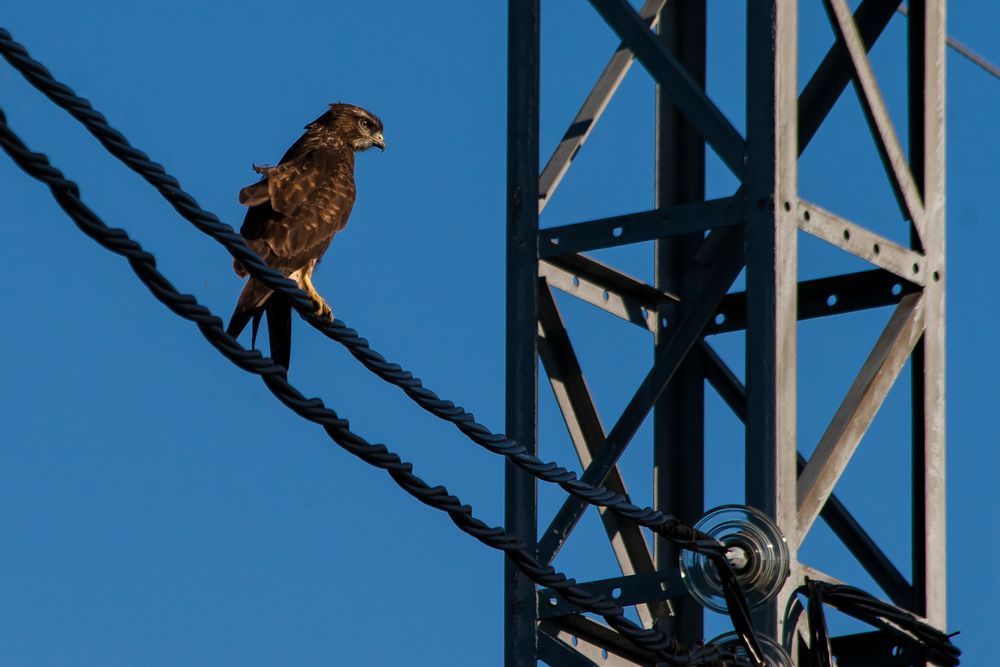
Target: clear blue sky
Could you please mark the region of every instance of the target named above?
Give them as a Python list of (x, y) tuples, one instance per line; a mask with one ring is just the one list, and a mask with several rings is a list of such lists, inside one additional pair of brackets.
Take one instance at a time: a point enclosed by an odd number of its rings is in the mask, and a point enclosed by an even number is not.
[[(0, 336), (0, 663), (12, 665), (254, 664), (491, 665), (501, 664), (502, 559), (332, 444), (320, 429), (292, 416), (256, 379), (237, 370), (146, 292), (126, 266), (77, 231), (41, 187), (0, 157), (0, 190), (6, 203), (0, 257), (8, 285)], [(272, 164), (329, 101), (348, 101), (372, 109), (384, 119), (388, 151), (357, 159), (358, 201), (347, 230), (335, 240), (315, 280), (337, 314), (384, 352), (499, 432), (503, 428), (504, 217), (506, 8), (503, 3), (212, 2), (136, 3), (41, 1), (6, 6), (2, 25), (169, 171), (208, 209), (236, 227), (243, 218), (235, 193), (255, 178), (250, 163)], [(949, 619), (969, 666), (989, 663), (995, 631), (987, 602), (1000, 596), (1000, 583), (980, 559), (996, 553), (997, 451), (995, 329), (998, 319), (990, 248), (1000, 246), (995, 216), (995, 158), (1000, 148), (1000, 84), (953, 54), (949, 56), (948, 343)], [(72, 120), (0, 63), (0, 105), (23, 138), (81, 184), (84, 199), (111, 225), (124, 227), (151, 252), (175, 285), (227, 317), (240, 287), (226, 252), (181, 219), (147, 186), (110, 157)], [(502, 523), (502, 465), (359, 367), (345, 351), (296, 321), (291, 379), (307, 394), (321, 396), (363, 435), (399, 450), (430, 483), (445, 483), (490, 523)], [(542, 218), (545, 226), (647, 209), (652, 205), (653, 85), (645, 72), (635, 67)], [(802, 196), (900, 240), (904, 230), (853, 93), (847, 93), (800, 163)], [(837, 491), (907, 573), (908, 472), (894, 465), (908, 442), (906, 377), (901, 379)], [(542, 158), (547, 158), (618, 41), (586, 3), (547, 1), (543, 16)], [(889, 314), (887, 310), (800, 325), (799, 430), (802, 450), (810, 451)], [(648, 335), (597, 311), (559, 298), (605, 423), (613, 423), (651, 358)], [(737, 127), (743, 128), (743, 3), (713, 2), (709, 91)], [(709, 505), (740, 501), (742, 432), (709, 390)], [(905, 123), (905, 19), (897, 16), (872, 55), (896, 122)], [(983, 0), (951, 3), (949, 31), (996, 61), (1000, 6)], [(556, 564), (580, 580), (614, 575), (614, 564), (592, 513)], [(872, 585), (821, 527), (802, 550), (805, 561), (866, 589)], [(834, 38), (818, 3), (803, 3), (800, 78), (804, 81)], [(812, 239), (801, 239), (800, 273), (805, 278), (864, 267)], [(547, 387), (542, 383), (542, 453), (567, 465), (576, 463)], [(638, 503), (650, 499), (648, 427), (622, 463)], [(652, 256), (645, 247), (598, 254), (648, 280)], [(710, 196), (730, 194), (734, 183), (713, 158), (708, 170)], [(742, 337), (728, 334), (712, 342), (736, 366), (741, 360)], [(547, 520), (562, 492), (542, 487), (541, 514)], [(724, 617), (710, 616), (708, 636), (728, 629)]]

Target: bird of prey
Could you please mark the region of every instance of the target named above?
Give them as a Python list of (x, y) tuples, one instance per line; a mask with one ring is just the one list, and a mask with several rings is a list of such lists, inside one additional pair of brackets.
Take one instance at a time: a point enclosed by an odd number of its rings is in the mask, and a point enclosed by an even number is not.
[[(240, 231), (247, 243), (272, 268), (280, 271), (310, 295), (315, 303), (317, 315), (332, 317), (332, 311), (313, 286), (312, 273), (336, 234), (346, 226), (356, 195), (354, 176), (355, 153), (375, 146), (384, 151), (383, 126), (378, 117), (363, 108), (338, 102), (329, 106), (329, 110), (307, 126), (305, 132), (286, 152), (278, 165), (252, 168), (264, 178), (239, 192), (239, 203), (249, 207)], [(256, 342), (256, 336), (261, 317), (266, 314), (271, 358), (288, 369), (290, 357), (291, 303), (251, 276), (240, 295), (227, 329), (229, 335), (237, 337), (252, 319), (252, 347)], [(247, 271), (236, 261), (233, 268), (240, 277), (247, 276)]]

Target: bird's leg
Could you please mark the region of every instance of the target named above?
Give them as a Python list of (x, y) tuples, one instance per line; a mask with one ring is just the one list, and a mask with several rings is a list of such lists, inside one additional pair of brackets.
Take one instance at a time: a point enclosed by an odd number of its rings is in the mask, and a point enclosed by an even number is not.
[(320, 317), (327, 317), (332, 320), (332, 310), (315, 288), (312, 283), (310, 275), (307, 273), (303, 275), (303, 284), (311, 299), (316, 303), (317, 307), (315, 314)]

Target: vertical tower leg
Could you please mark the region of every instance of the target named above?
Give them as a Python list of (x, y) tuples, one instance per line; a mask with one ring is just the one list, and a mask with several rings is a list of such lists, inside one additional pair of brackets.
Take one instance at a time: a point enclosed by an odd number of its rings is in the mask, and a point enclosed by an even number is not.
[(945, 4), (944, 0), (917, 0), (910, 3), (908, 24), (909, 54), (910, 162), (915, 181), (923, 196), (925, 216), (923, 233), (911, 230), (911, 246), (924, 251), (929, 278), (924, 289), (924, 330), (922, 339), (913, 352), (912, 378), (913, 450), (913, 610), (941, 629), (946, 624), (945, 443), (945, 294), (945, 174)]
[[(654, 507), (676, 516), (689, 525), (697, 521), (704, 510), (704, 377), (701, 357), (697, 349), (689, 354), (654, 407)], [(656, 98), (656, 207), (660, 208), (705, 200), (705, 141), (687, 122), (658, 84)], [(655, 242), (655, 285), (657, 289), (681, 295), (681, 303), (661, 306), (654, 341), (654, 358), (658, 360), (665, 349), (669, 328), (663, 322), (678, 322), (685, 312), (681, 304), (688, 303), (702, 289), (697, 275), (683, 271), (688, 258), (693, 256), (703, 238), (702, 234), (660, 239)], [(684, 2), (670, 2), (660, 11), (659, 38), (698, 84), (704, 88), (706, 47), (706, 0), (688, 0)], [(682, 642), (691, 643), (703, 640), (703, 609), (692, 597), (674, 601), (673, 616), (658, 619), (657, 626)], [(654, 545), (656, 570), (665, 572), (677, 567), (678, 549), (669, 541), (656, 536)]]
[[(509, 0), (507, 196), (507, 269), (506, 432), (533, 454), (537, 452), (537, 283), (539, 74), (539, 0)], [(533, 667), (537, 664), (536, 597), (534, 584), (505, 559), (505, 580), (504, 634), (506, 667)], [(530, 551), (536, 550), (537, 483), (533, 477), (506, 463), (505, 526)]]
[[(796, 403), (797, 235), (796, 220), (797, 183), (797, 45), (797, 0), (752, 0), (748, 3), (747, 62), (747, 157), (744, 184), (747, 266), (747, 324), (746, 347), (747, 411), (746, 502), (772, 517), (789, 542), (792, 563), (796, 563), (797, 538), (796, 497)], [(775, 603), (762, 607), (754, 616), (758, 630), (782, 641), (784, 610)], [(787, 600), (797, 577), (794, 571), (778, 600)]]

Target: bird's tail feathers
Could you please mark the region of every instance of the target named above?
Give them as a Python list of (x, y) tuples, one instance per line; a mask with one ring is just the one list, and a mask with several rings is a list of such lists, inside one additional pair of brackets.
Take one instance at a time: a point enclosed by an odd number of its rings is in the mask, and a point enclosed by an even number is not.
[(269, 342), (269, 354), (274, 362), (288, 369), (290, 361), (290, 347), (292, 320), (292, 310), (290, 302), (280, 295), (275, 295), (268, 299), (263, 308), (267, 318)]
[(249, 323), (253, 320), (253, 341), (251, 345), (255, 345), (257, 331), (264, 306), (273, 293), (270, 289), (253, 278), (250, 278), (245, 285), (239, 297), (226, 330), (231, 337), (238, 337)]
[(256, 340), (261, 320), (266, 314), (271, 359), (288, 369), (290, 358), (291, 319), (291, 306), (288, 301), (251, 277), (242, 290), (226, 331), (231, 336), (238, 337), (249, 323), (251, 326), (251, 347), (256, 348)]

